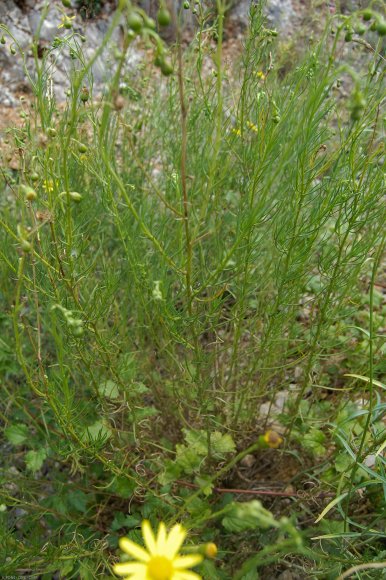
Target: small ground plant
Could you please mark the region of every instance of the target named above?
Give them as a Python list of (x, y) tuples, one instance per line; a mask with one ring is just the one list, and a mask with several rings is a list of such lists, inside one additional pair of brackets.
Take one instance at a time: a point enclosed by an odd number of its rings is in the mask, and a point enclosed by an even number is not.
[[(381, 578), (385, 572), (385, 441), (384, 404), (385, 248), (383, 39), (386, 27), (377, 7), (330, 19), (323, 30), (289, 64), (280, 35), (266, 26), (260, 5), (251, 7), (250, 23), (241, 52), (225, 65), (223, 35), (226, 6), (222, 0), (210, 10), (200, 2), (184, 4), (197, 20), (197, 35), (184, 50), (177, 18), (175, 46), (167, 48), (156, 31), (172, 18), (162, 3), (156, 22), (128, 2), (120, 1), (104, 41), (89, 61), (84, 57), (84, 38), (76, 32), (69, 1), (64, 3), (60, 33), (42, 55), (34, 43), (35, 71), (27, 71), (35, 98), (23, 105), (23, 125), (8, 129), (1, 167), (0, 270), (0, 360), (2, 444), (0, 507), (0, 573), (43, 578), (108, 578), (119, 559), (118, 539), (121, 535), (141, 544), (140, 522), (182, 524), (190, 531), (186, 551), (195, 549), (205, 556), (217, 555), (207, 547), (215, 542), (219, 549), (216, 560), (205, 558), (195, 570), (204, 580), (275, 578), (289, 568), (294, 578)], [(115, 52), (115, 68), (102, 97), (93, 95), (93, 63), (106, 50), (117, 26), (123, 29), (122, 45)], [(52, 64), (61, 53), (72, 55), (65, 103), (57, 102), (51, 91)], [(124, 65), (134, 46), (143, 48), (143, 63), (134, 71)], [(3, 25), (4, 51), (11, 42), (17, 58), (26, 59), (22, 49)], [(17, 154), (18, 164), (9, 166), (10, 156)]]

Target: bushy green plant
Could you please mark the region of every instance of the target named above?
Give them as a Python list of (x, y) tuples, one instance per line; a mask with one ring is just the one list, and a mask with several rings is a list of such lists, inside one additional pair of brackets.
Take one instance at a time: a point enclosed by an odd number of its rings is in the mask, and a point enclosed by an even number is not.
[[(50, 579), (58, 571), (64, 578), (102, 578), (111, 573), (119, 534), (138, 542), (140, 521), (183, 521), (196, 540), (220, 545), (218, 565), (206, 560), (199, 571), (206, 578), (258, 578), (257, 570), (292, 557), (295, 568), (317, 577), (336, 577), (348, 567), (380, 563), (385, 478), (381, 356), (384, 351), (380, 330), (385, 309), (375, 287), (385, 245), (381, 43), (361, 45), (359, 71), (341, 56), (346, 31), (359, 20), (360, 14), (337, 21), (333, 37), (327, 29), (285, 76), (280, 68), (280, 35), (265, 27), (260, 7), (252, 7), (250, 28), (239, 61), (224, 65), (222, 38), (225, 4), (219, 0), (213, 26), (203, 6), (196, 7), (201, 26), (193, 43), (183, 52), (180, 39), (170, 55), (143, 12), (121, 1), (104, 42), (89, 62), (85, 59), (80, 38), (69, 24), (40, 61), (35, 46), (34, 107), (26, 108), (23, 127), (7, 133), (20, 158), (18, 171), (3, 162), (0, 234), (1, 315), (0, 364), (2, 391), (1, 419), (4, 427), (0, 525), (3, 574), (30, 573)], [(114, 74), (102, 100), (93, 97), (92, 66), (120, 23), (124, 23), (124, 40)], [(73, 64), (65, 107), (56, 103), (48, 89), (50, 56), (70, 51)], [(269, 482), (268, 497), (289, 495), (291, 506), (270, 501), (270, 512), (255, 501), (238, 503), (257, 477)], [(124, 72), (125, 60), (137, 35), (153, 49), (140, 71)], [(287, 462), (295, 461), (298, 473), (287, 477), (287, 490), (277, 487)], [(239, 470), (253, 459), (267, 467), (245, 478)], [(284, 448), (276, 449), (281, 439), (262, 436), (269, 427), (281, 431)], [(364, 496), (370, 507), (361, 515), (355, 511)], [(277, 397), (287, 392), (282, 408), (277, 410)], [(311, 481), (317, 493), (305, 489)]]

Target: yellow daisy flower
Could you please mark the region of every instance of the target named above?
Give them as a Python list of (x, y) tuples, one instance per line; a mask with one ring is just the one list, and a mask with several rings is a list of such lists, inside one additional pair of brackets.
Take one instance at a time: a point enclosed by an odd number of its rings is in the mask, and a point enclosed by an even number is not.
[(247, 124), (248, 128), (257, 133), (258, 131), (258, 129), (256, 125), (249, 121), (247, 121)]
[(142, 523), (142, 533), (147, 550), (127, 538), (121, 538), (119, 541), (120, 549), (137, 561), (115, 564), (113, 568), (116, 574), (131, 580), (202, 580), (201, 576), (187, 569), (195, 566), (203, 560), (203, 556), (199, 554), (194, 554), (183, 556), (179, 555), (179, 551), (186, 537), (187, 531), (179, 524), (174, 525), (168, 535), (164, 523), (160, 523), (156, 538), (149, 522), (145, 519)]
[(59, 26), (58, 24), (58, 29), (64, 28), (68, 29), (72, 28), (72, 20), (76, 19), (75, 18), (75, 16), (71, 16), (63, 15), (61, 20), (61, 24)]
[(46, 192), (51, 193), (53, 192), (54, 188), (54, 184), (53, 180), (43, 180), (43, 187)]

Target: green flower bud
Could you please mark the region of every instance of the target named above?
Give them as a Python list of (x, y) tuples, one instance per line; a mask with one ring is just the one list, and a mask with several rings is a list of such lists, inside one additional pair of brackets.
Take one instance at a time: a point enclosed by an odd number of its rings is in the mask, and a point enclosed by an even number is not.
[(47, 130), (47, 133), (49, 137), (54, 138), (57, 134), (57, 132), (55, 128), (51, 127), (50, 126)]
[(77, 319), (69, 315), (70, 316), (66, 316), (66, 321), (68, 325), (69, 326), (74, 329), (81, 327), (83, 327), (83, 320), (81, 319)]
[(362, 36), (367, 30), (366, 26), (363, 23), (359, 22), (359, 23), (355, 25), (355, 32), (360, 36)]
[(362, 92), (357, 88), (352, 95), (351, 100), (350, 109), (351, 107), (351, 118), (354, 122), (360, 120), (363, 111), (366, 105), (366, 100)]
[(171, 16), (169, 11), (165, 7), (161, 7), (157, 15), (157, 20), (160, 26), (166, 27), (167, 26), (171, 23)]
[(82, 199), (82, 195), (80, 193), (76, 192), (69, 192), (69, 194), (68, 194), (71, 199), (76, 202), (80, 202)]
[(128, 26), (136, 33), (140, 33), (144, 24), (143, 19), (139, 13), (134, 11), (133, 11), (128, 14), (127, 19)]
[(4, 36), (3, 35), (0, 39), (0, 43), (4, 45), (5, 43), (6, 45), (6, 40)]
[(29, 201), (33, 201), (37, 199), (37, 194), (35, 190), (31, 187), (26, 185), (20, 185), (19, 189), (21, 194), (25, 197), (25, 199)]
[(79, 143), (78, 146), (78, 151), (81, 153), (86, 153), (88, 151), (88, 147), (84, 144), (83, 143)]
[(188, 1), (185, 1), (183, 5), (184, 9), (187, 10), (190, 8), (190, 5)]
[(382, 37), (386, 35), (386, 24), (385, 20), (381, 19), (379, 19), (376, 24), (376, 31), (378, 34), (378, 35)]
[(154, 19), (149, 17), (146, 17), (145, 22), (145, 27), (152, 30), (155, 30), (156, 26), (156, 23)]
[(154, 65), (159, 68), (161, 67), (163, 60), (161, 55), (159, 54), (157, 54), (154, 60)]
[(67, 8), (71, 8), (72, 7), (71, 0), (62, 0), (62, 5)]
[(161, 71), (164, 76), (169, 76), (173, 73), (173, 69), (174, 70), (171, 62), (169, 59), (165, 59), (161, 64)]
[(363, 10), (362, 17), (364, 21), (370, 21), (373, 16), (373, 12), (369, 9)]
[(89, 100), (89, 90), (86, 88), (88, 87), (83, 87), (81, 91), (80, 98), (81, 101), (85, 103)]
[(23, 252), (27, 253), (31, 252), (32, 248), (32, 247), (31, 243), (24, 239), (21, 239), (20, 242), (21, 250), (22, 248)]
[(84, 331), (83, 327), (81, 326), (77, 326), (72, 329), (73, 336), (79, 337), (83, 335)]

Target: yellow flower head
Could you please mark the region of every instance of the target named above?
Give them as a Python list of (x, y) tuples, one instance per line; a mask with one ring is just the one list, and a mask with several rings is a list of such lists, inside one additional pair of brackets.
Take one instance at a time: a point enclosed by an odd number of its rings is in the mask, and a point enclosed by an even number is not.
[(264, 71), (258, 71), (255, 73), (258, 78), (264, 81), (266, 77), (266, 75), (262, 72)]
[(64, 28), (68, 29), (72, 27), (72, 20), (76, 19), (75, 18), (75, 16), (71, 16), (63, 15), (62, 18), (61, 23), (62, 24), (58, 25), (58, 29)]
[(116, 574), (131, 580), (201, 580), (201, 576), (187, 569), (195, 566), (202, 561), (203, 555), (195, 554), (184, 556), (179, 555), (179, 551), (186, 537), (187, 531), (179, 524), (174, 525), (168, 534), (164, 523), (160, 523), (156, 538), (149, 522), (145, 519), (142, 523), (142, 532), (147, 551), (127, 538), (121, 538), (119, 542), (120, 549), (137, 561), (115, 564), (113, 568)]
[(53, 180), (43, 180), (43, 187), (45, 191), (49, 193), (53, 192), (54, 188), (54, 184)]
[(212, 559), (216, 558), (218, 551), (217, 545), (215, 543), (211, 542), (209, 543), (207, 543), (205, 547), (205, 554), (208, 558), (212, 558)]
[(274, 449), (279, 447), (283, 441), (282, 437), (277, 433), (275, 431), (269, 430), (268, 430), (263, 437), (265, 442), (270, 448), (274, 448)]
[(248, 128), (257, 133), (258, 131), (258, 129), (256, 125), (249, 121), (247, 121), (247, 124)]

